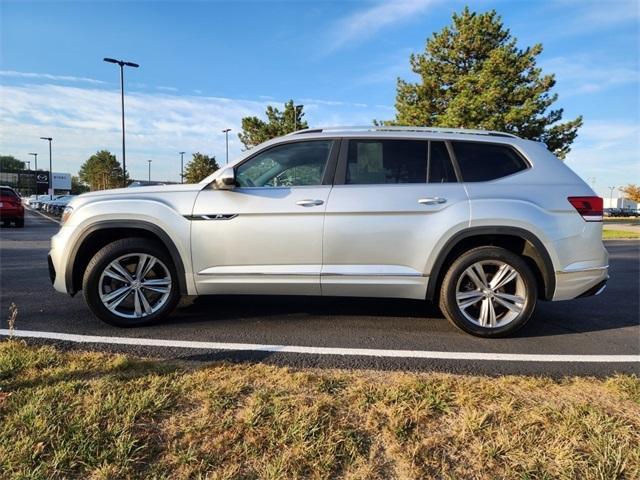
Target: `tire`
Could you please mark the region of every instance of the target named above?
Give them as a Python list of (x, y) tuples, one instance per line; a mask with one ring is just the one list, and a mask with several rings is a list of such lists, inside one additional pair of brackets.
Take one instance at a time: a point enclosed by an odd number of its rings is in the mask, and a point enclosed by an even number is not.
[(18, 228), (23, 228), (24, 226), (24, 218), (20, 218), (15, 220), (15, 226)]
[(83, 276), (83, 293), (92, 312), (100, 319), (109, 324), (120, 327), (133, 327), (154, 323), (167, 317), (174, 309), (180, 298), (177, 271), (169, 255), (162, 246), (155, 241), (143, 238), (129, 238), (115, 241), (100, 249), (89, 263)]
[(504, 248), (489, 246), (484, 246), (472, 249), (464, 253), (451, 264), (443, 280), (440, 293), (440, 307), (446, 318), (458, 328), (475, 336), (493, 338), (509, 336), (524, 326), (533, 314), (537, 298), (537, 282), (531, 269), (521, 257)]

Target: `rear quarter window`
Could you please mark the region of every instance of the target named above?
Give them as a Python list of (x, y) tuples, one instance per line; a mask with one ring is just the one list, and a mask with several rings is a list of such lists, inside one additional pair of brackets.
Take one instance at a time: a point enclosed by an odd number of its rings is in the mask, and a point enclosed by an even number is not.
[(478, 182), (494, 180), (508, 176), (526, 169), (530, 166), (524, 159), (515, 149), (508, 145), (474, 142), (458, 142), (454, 141), (452, 144), (461, 173), (464, 182)]

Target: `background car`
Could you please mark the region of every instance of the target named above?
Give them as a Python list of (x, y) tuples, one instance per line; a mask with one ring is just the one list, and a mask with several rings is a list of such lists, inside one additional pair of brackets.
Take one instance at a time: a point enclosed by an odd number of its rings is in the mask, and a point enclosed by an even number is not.
[(74, 199), (77, 195), (64, 195), (54, 200), (49, 202), (45, 206), (45, 211), (53, 215), (60, 216), (67, 205), (70, 201)]
[(20, 228), (24, 226), (24, 208), (20, 196), (11, 187), (5, 186), (0, 186), (0, 221), (6, 225), (11, 222), (14, 222), (15, 226)]

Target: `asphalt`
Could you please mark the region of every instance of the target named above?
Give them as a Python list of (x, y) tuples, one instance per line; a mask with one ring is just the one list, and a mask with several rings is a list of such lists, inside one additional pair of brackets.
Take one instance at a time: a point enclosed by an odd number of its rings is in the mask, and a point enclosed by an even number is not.
[[(611, 278), (605, 292), (599, 296), (564, 302), (539, 302), (533, 319), (515, 337), (496, 340), (479, 339), (461, 332), (447, 322), (435, 306), (417, 301), (372, 299), (232, 296), (204, 297), (187, 301), (167, 320), (157, 325), (132, 329), (121, 329), (107, 325), (93, 317), (80, 293), (73, 298), (53, 291), (48, 277), (46, 259), (50, 238), (58, 229), (57, 223), (28, 211), (24, 229), (0, 228), (0, 328), (7, 328), (7, 311), (11, 302), (19, 307), (15, 329), (102, 336), (297, 346), (452, 352), (476, 352), (551, 355), (640, 355), (640, 241), (608, 241), (606, 246), (610, 253)], [(617, 372), (639, 373), (639, 362), (623, 363), (471, 360), (463, 359), (385, 358), (381, 357), (197, 349), (92, 343), (82, 344), (60, 341), (29, 339), (30, 343), (56, 343), (62, 347), (124, 352), (140, 355), (200, 361), (225, 360), (237, 362), (263, 362), (296, 367), (328, 367), (405, 370), (427, 370), (494, 375), (510, 374), (581, 375), (605, 376)]]

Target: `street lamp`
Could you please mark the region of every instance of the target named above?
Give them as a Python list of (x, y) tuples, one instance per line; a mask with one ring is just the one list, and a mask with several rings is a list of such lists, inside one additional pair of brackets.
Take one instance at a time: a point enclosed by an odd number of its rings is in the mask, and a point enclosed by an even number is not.
[(177, 152), (180, 154), (181, 158), (181, 183), (184, 183), (184, 161), (183, 163), (184, 154), (187, 152)]
[(608, 187), (610, 190), (610, 203), (609, 208), (614, 208), (613, 205), (613, 192), (616, 188), (615, 186), (612, 186)]
[(52, 170), (52, 140), (54, 140), (50, 137), (40, 137), (40, 139), (49, 141), (49, 160), (50, 160), (48, 181), (49, 185), (48, 184), (49, 189), (50, 199), (52, 200), (53, 195)]
[(151, 164), (152, 160), (149, 159), (148, 162), (148, 180), (150, 183), (151, 179)]
[(28, 154), (34, 156), (35, 165), (34, 170), (37, 171), (37, 159), (38, 153), (30, 153)]
[(226, 164), (228, 164), (229, 158), (228, 139), (228, 132), (232, 130), (229, 128), (227, 128), (221, 131), (224, 133), (225, 133), (226, 141)]
[(126, 187), (126, 167), (125, 144), (125, 124), (124, 101), (124, 66), (128, 66), (130, 67), (137, 68), (140, 66), (138, 64), (121, 60), (117, 60), (112, 58), (104, 58), (103, 60), (106, 62), (115, 64), (119, 65), (120, 69), (121, 97), (121, 105), (122, 127), (122, 149), (123, 171), (123, 187)]

